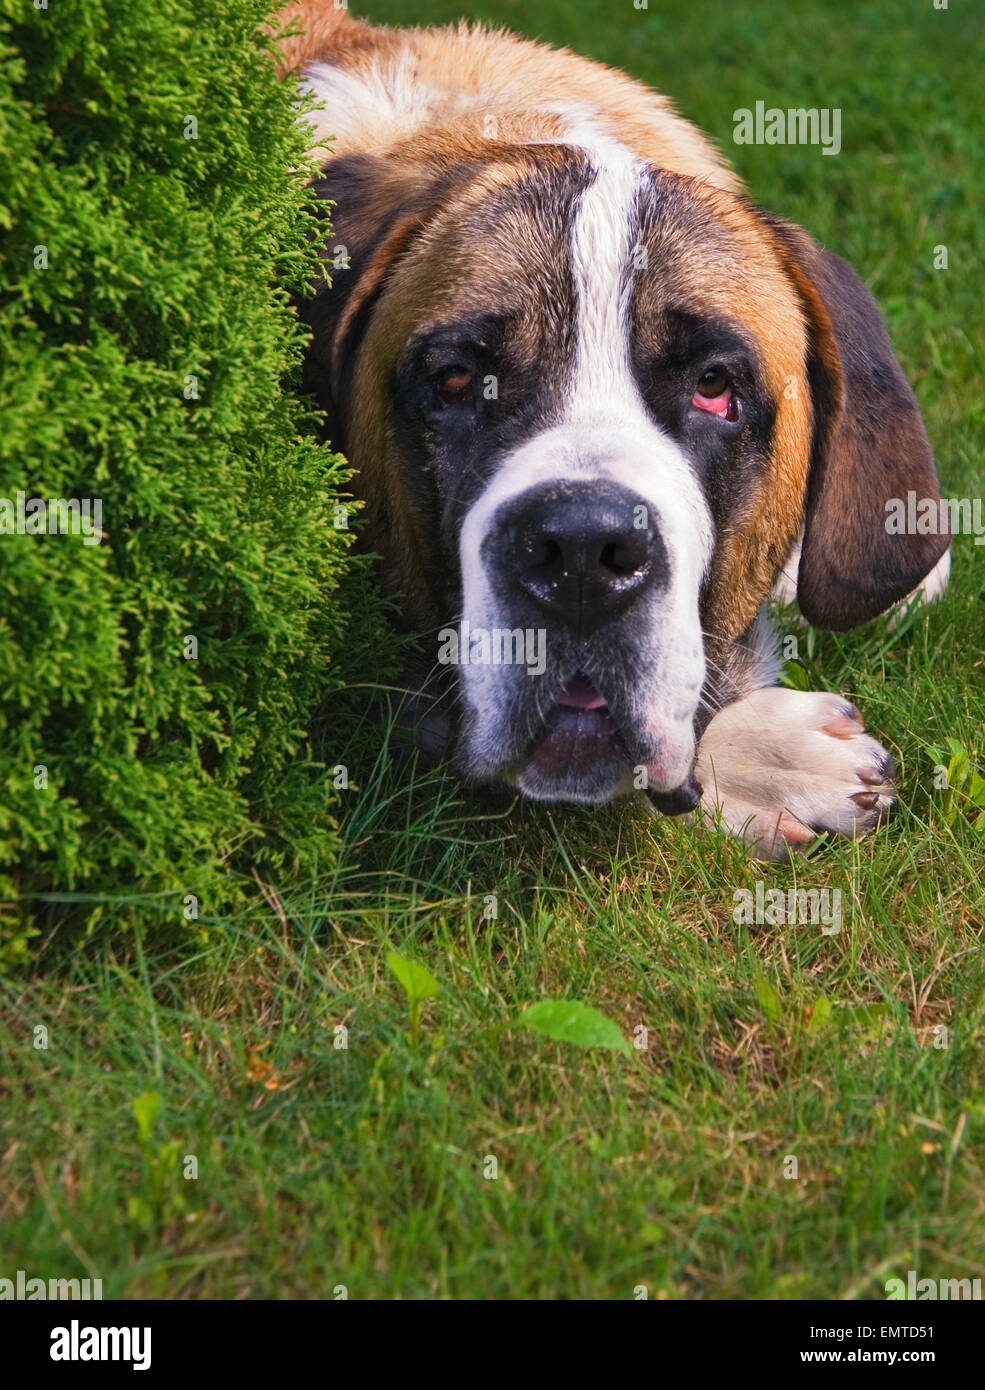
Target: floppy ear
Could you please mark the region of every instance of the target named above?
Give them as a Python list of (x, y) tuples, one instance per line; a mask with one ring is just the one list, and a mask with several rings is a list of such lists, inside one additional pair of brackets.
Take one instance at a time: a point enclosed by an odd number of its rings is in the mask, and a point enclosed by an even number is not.
[(475, 171), (469, 160), (450, 164), (372, 153), (355, 153), (330, 159), (312, 186), (318, 200), (331, 210), (331, 233), (322, 252), (325, 277), (316, 287), (314, 296), (298, 303), (299, 316), (314, 332), (304, 363), (303, 384), (326, 413), (329, 438), (344, 453), (350, 389), (358, 353), (378, 301), (398, 263), (448, 199), (451, 193)]
[(331, 216), (331, 233), (321, 251), (325, 277), (316, 284), (314, 295), (298, 303), (298, 315), (313, 331), (304, 362), (303, 387), (314, 395), (326, 415), (327, 433), (335, 446), (344, 452), (348, 398), (355, 361), (375, 305), (396, 262), (424, 225), (422, 187), (416, 186), (410, 169), (399, 170), (391, 160), (381, 156), (360, 153), (331, 159), (312, 186), (319, 202)]
[(800, 228), (767, 215), (787, 269), (799, 289), (811, 324), (808, 370), (814, 413), (812, 453), (805, 506), (805, 528), (798, 582), (798, 604), (808, 621), (819, 628), (843, 631), (870, 620), (913, 591), (948, 548), (949, 535), (895, 535), (887, 531), (887, 502), (915, 493), (917, 498), (939, 500), (939, 485), (931, 451), (915, 397), (894, 355), (875, 301), (847, 262), (820, 247)]

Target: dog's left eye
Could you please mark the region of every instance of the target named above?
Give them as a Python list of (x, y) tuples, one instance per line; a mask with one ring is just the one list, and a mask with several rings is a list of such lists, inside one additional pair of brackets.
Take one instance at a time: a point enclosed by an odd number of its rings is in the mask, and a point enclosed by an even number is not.
[(473, 374), (467, 367), (453, 366), (442, 371), (436, 379), (436, 392), (439, 405), (443, 408), (470, 401), (472, 397)]
[(715, 366), (706, 370), (700, 378), (692, 398), (692, 405), (725, 419), (734, 420), (738, 418), (737, 405), (729, 376), (723, 368)]

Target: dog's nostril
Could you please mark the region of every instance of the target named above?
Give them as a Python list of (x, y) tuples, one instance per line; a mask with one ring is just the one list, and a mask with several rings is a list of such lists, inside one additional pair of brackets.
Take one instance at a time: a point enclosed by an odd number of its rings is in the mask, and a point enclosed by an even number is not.
[(520, 539), (517, 548), (518, 561), (529, 571), (548, 571), (573, 566), (583, 571), (596, 568), (616, 578), (631, 576), (638, 573), (646, 564), (648, 553), (646, 542), (614, 538), (603, 544), (596, 552), (596, 565), (592, 564), (591, 545), (583, 546), (570, 542), (566, 545), (549, 535), (529, 534)]
[(618, 538), (611, 541), (603, 547), (600, 557), (601, 566), (616, 576), (622, 576), (634, 574), (644, 567), (648, 553), (646, 543), (641, 540), (634, 543), (622, 538)]
[(551, 537), (543, 535), (523, 537), (518, 548), (518, 558), (527, 569), (549, 569), (559, 564), (563, 559), (560, 545)]

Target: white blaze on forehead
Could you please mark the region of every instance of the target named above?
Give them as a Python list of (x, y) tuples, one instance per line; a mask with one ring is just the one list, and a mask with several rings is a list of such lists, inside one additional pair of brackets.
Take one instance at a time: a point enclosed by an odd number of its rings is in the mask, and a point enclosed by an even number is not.
[(663, 537), (680, 563), (696, 571), (698, 583), (711, 558), (712, 521), (698, 483), (683, 453), (654, 423), (642, 398), (631, 364), (631, 301), (639, 269), (638, 201), (647, 176), (646, 166), (620, 144), (586, 125), (575, 130), (595, 169), (596, 178), (581, 197), (572, 232), (572, 265), (578, 313), (574, 378), (566, 418), (581, 431), (603, 431), (615, 425), (634, 434), (637, 444), (633, 459), (606, 456), (601, 438), (603, 470), (652, 501), (671, 535)]
[(603, 401), (611, 411), (619, 402), (636, 408), (640, 404), (631, 371), (629, 355), (629, 308), (636, 273), (630, 246), (636, 221), (636, 204), (644, 170), (642, 164), (622, 147), (604, 137), (587, 147), (595, 169), (595, 179), (580, 198), (572, 231), (571, 257), (578, 312), (574, 390), (570, 414), (593, 417)]

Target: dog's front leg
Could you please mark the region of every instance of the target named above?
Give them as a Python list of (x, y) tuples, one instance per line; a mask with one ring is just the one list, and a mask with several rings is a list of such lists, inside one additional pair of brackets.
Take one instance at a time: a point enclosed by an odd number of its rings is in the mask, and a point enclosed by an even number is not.
[(892, 806), (895, 765), (890, 753), (866, 733), (857, 708), (841, 696), (771, 687), (756, 691), (719, 711), (709, 724), (699, 744), (696, 775), (704, 790), (699, 814), (713, 824), (720, 814), (723, 824), (746, 841), (759, 858), (783, 858), (789, 848), (809, 843), (822, 831), (858, 836), (876, 827)]

